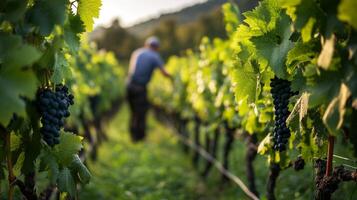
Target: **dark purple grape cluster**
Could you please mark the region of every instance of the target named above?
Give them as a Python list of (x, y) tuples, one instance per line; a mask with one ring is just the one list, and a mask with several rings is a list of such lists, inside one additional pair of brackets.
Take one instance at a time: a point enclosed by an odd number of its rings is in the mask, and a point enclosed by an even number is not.
[(280, 151), (285, 151), (286, 149), (286, 145), (291, 134), (289, 129), (286, 124), (286, 120), (290, 113), (288, 109), (289, 98), (294, 94), (291, 90), (290, 87), (290, 82), (286, 80), (280, 79), (276, 77), (275, 78), (271, 80), (271, 93), (273, 98), (273, 102), (275, 110), (275, 123), (273, 135), (274, 141), (274, 150)]
[(297, 171), (304, 169), (305, 163), (304, 159), (300, 156), (293, 162), (293, 168)]
[(42, 126), (40, 130), (44, 141), (50, 146), (55, 146), (53, 145), (59, 144), (60, 131), (64, 124), (64, 119), (70, 116), (69, 106), (74, 104), (74, 96), (68, 92), (68, 88), (62, 84), (56, 85), (56, 86), (54, 91), (50, 89), (42, 89), (38, 92), (37, 99), (37, 103), (38, 109), (41, 115), (41, 120)]

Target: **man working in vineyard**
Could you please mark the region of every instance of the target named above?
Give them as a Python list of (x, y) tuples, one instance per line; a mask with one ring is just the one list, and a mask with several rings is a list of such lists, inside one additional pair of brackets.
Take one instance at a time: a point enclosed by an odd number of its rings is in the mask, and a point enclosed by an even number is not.
[(147, 98), (147, 91), (146, 87), (151, 78), (154, 69), (158, 68), (162, 73), (165, 77), (171, 78), (170, 74), (166, 71), (164, 67), (164, 63), (161, 58), (158, 52), (159, 48), (159, 42), (158, 38), (154, 37), (149, 37), (145, 42), (145, 46), (141, 48), (134, 51), (131, 56), (130, 62), (128, 79), (127, 84), (127, 96), (131, 112), (130, 125), (129, 123), (131, 137), (133, 141), (139, 141), (145, 139), (146, 115), (149, 105)]

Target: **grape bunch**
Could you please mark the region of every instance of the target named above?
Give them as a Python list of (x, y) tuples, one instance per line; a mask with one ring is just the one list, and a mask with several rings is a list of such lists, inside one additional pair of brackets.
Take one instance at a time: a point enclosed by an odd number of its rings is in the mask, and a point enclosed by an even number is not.
[(288, 109), (289, 98), (295, 94), (291, 91), (290, 86), (290, 82), (286, 80), (280, 79), (276, 77), (272, 79), (270, 85), (272, 89), (271, 88), (271, 93), (273, 98), (273, 102), (275, 110), (275, 123), (273, 135), (274, 141), (274, 149), (278, 151), (285, 151), (286, 149), (286, 145), (291, 134), (289, 129), (286, 124), (286, 120), (290, 113)]
[(305, 163), (304, 159), (300, 156), (293, 162), (293, 169), (294, 167), (295, 171), (298, 171), (304, 169)]
[(68, 88), (62, 84), (56, 85), (56, 86), (54, 91), (48, 88), (39, 90), (37, 97), (37, 103), (38, 109), (41, 115), (41, 120), (42, 126), (40, 130), (44, 141), (50, 146), (53, 146), (59, 143), (60, 130), (64, 125), (64, 119), (70, 116), (69, 106), (74, 104), (74, 96), (68, 92)]

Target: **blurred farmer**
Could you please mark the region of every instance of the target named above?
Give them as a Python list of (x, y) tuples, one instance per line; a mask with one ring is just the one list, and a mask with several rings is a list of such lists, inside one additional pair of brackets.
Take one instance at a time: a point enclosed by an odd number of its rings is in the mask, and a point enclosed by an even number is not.
[(131, 56), (130, 63), (129, 73), (127, 85), (127, 96), (131, 112), (130, 129), (131, 137), (133, 141), (139, 141), (145, 138), (146, 119), (146, 115), (149, 105), (147, 98), (147, 89), (146, 87), (151, 78), (153, 72), (157, 67), (161, 71), (164, 76), (171, 78), (171, 77), (164, 68), (164, 63), (161, 58), (158, 52), (160, 44), (158, 38), (154, 37), (149, 37), (145, 42), (145, 46), (141, 48), (134, 51)]

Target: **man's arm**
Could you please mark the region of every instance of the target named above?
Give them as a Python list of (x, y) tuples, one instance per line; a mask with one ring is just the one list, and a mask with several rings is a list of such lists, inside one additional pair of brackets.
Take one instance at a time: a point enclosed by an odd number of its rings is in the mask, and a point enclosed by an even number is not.
[(168, 73), (164, 67), (159, 67), (160, 70), (162, 74), (166, 77), (170, 79), (172, 79), (172, 76)]

